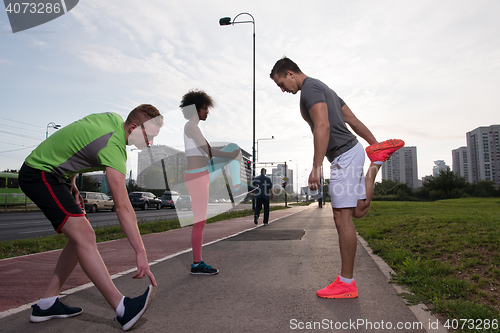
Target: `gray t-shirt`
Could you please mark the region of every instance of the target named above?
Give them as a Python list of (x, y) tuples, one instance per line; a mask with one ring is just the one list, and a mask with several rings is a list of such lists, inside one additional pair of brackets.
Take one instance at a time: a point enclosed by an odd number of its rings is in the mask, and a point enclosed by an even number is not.
[(345, 104), (343, 100), (331, 89), (325, 84), (319, 80), (313, 78), (307, 77), (302, 84), (300, 100), (300, 108), (302, 117), (310, 126), (312, 131), (314, 131), (314, 125), (309, 112), (312, 107), (318, 103), (326, 103), (328, 110), (328, 116), (330, 127), (330, 136), (326, 156), (330, 162), (343, 153), (354, 147), (358, 142), (357, 138), (348, 129), (345, 123), (342, 112), (342, 108)]

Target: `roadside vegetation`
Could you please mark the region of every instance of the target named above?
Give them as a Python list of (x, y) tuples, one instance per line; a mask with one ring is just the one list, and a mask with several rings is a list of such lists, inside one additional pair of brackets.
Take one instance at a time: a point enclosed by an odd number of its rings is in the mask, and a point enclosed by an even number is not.
[(494, 182), (483, 180), (473, 184), (467, 183), (465, 179), (456, 175), (450, 169), (441, 171), (439, 175), (435, 177), (431, 176), (424, 181), (421, 187), (417, 189), (413, 189), (404, 183), (400, 183), (389, 180), (382, 180), (382, 182), (375, 184), (373, 200), (418, 201), (432, 201), (446, 199), (477, 197), (500, 197), (500, 191), (495, 188)]
[[(61, 249), (65, 246), (68, 240), (65, 236), (61, 234), (56, 235), (17, 240), (5, 241), (0, 241), (0, 259), (4, 259), (24, 255)], [(152, 222), (147, 222), (143, 219), (139, 219), (138, 224), (139, 230), (142, 235), (152, 233), (164, 232), (172, 229), (176, 229), (181, 227), (177, 219), (168, 220), (162, 219), (158, 219)], [(114, 226), (96, 227), (95, 229), (96, 239), (98, 243), (117, 239), (126, 238), (119, 224)], [(207, 223), (211, 223), (224, 220), (253, 215), (253, 209), (223, 213), (207, 220)], [(286, 209), (284, 206), (270, 206), (271, 211), (275, 210)]]
[[(500, 189), (495, 189), (495, 182), (483, 180), (473, 184), (469, 183), (462, 177), (457, 176), (452, 170), (441, 171), (437, 177), (430, 176), (425, 179), (421, 187), (414, 189), (409, 186), (405, 183), (389, 180), (384, 180), (375, 183), (373, 201), (433, 201), (445, 199), (479, 197), (485, 198), (494, 197), (500, 197)], [(325, 178), (324, 195), (326, 201), (330, 201), (329, 190), (329, 180)]]
[(407, 294), (403, 296), (412, 304), (421, 303), (427, 304), (432, 311), (442, 315), (450, 331), (463, 332), (500, 332), (500, 198), (463, 198), (430, 202), (373, 202), (370, 211), (364, 218), (355, 220), (357, 231), (370, 245), (374, 253), (383, 258), (394, 270), (393, 282), (407, 286), (414, 295)]

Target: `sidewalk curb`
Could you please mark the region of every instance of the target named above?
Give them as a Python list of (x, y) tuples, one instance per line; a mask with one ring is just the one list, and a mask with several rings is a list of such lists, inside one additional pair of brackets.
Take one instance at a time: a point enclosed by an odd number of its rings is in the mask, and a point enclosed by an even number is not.
[[(426, 332), (431, 333), (448, 333), (448, 331), (442, 324), (437, 317), (433, 316), (425, 304), (420, 303), (420, 304), (409, 306), (409, 309), (413, 312), (416, 317), (423, 325)], [(394, 270), (380, 257), (374, 253), (368, 243), (358, 234), (357, 237), (359, 242), (367, 252), (374, 261), (384, 275), (387, 279), (388, 283), (391, 278), (392, 274), (395, 274)], [(394, 288), (398, 294), (403, 293), (412, 293), (403, 287), (396, 284), (392, 284)], [(431, 329), (429, 323), (435, 323), (436, 321), (438, 324), (438, 329)]]

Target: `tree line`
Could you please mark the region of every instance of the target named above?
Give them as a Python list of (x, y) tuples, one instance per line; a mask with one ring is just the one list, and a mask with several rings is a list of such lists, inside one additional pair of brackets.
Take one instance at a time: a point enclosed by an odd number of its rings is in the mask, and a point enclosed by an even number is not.
[(406, 184), (389, 180), (384, 180), (375, 184), (374, 191), (374, 196), (373, 200), (401, 200), (408, 201), (417, 200), (430, 201), (446, 199), (469, 197), (500, 197), (500, 190), (496, 188), (493, 181), (483, 180), (473, 183), (466, 182), (465, 178), (459, 176), (448, 168), (447, 170), (441, 170), (438, 176), (430, 176), (423, 181), (422, 187), (417, 189), (413, 189)]
[[(431, 176), (426, 178), (420, 188), (413, 189), (405, 183), (389, 180), (384, 180), (375, 183), (373, 201), (432, 201), (446, 199), (469, 197), (500, 197), (500, 189), (497, 189), (493, 181), (483, 180), (473, 184), (466, 182), (465, 178), (459, 176), (449, 169), (442, 170), (437, 177)], [(330, 201), (329, 186), (329, 180), (325, 178), (324, 193), (325, 201)]]

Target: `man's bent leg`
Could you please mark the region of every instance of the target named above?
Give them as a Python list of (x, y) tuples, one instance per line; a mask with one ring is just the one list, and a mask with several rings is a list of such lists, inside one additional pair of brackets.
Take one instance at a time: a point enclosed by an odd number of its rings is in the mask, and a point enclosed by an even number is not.
[(78, 259), (76, 253), (75, 243), (70, 240), (66, 245), (60, 255), (57, 264), (50, 281), (44, 293), (43, 294), (42, 298), (47, 298), (55, 296), (58, 296), (65, 282), (78, 263)]
[(334, 219), (339, 237), (339, 243), (341, 258), (341, 276), (347, 279), (353, 279), (353, 274), (354, 264), (357, 246), (357, 237), (355, 227), (353, 221), (353, 214), (354, 208), (332, 208)]
[(263, 222), (264, 224), (268, 224), (269, 218), (269, 214), (270, 206), (269, 199), (265, 199), (265, 198), (261, 200), (263, 200), (264, 212), (264, 218)]
[(258, 219), (260, 215), (261, 209), (262, 211), (263, 199), (261, 198), (256, 198), (256, 201), (254, 214), (257, 218)]
[(368, 146), (365, 150), (369, 158), (372, 162), (370, 165), (368, 172), (365, 178), (366, 195), (366, 199), (358, 201), (358, 205), (355, 210), (354, 217), (359, 218), (364, 216), (369, 210), (373, 194), (375, 178), (383, 162), (385, 162), (394, 152), (403, 147), (405, 143), (403, 140), (396, 139), (392, 139)]
[(73, 243), (78, 261), (86, 274), (98, 289), (113, 309), (115, 311), (124, 296), (118, 291), (113, 282), (97, 248), (95, 234), (90, 224), (85, 217), (69, 217), (67, 221), (61, 230)]
[(370, 208), (370, 205), (373, 197), (374, 189), (374, 185), (376, 176), (381, 166), (381, 165), (375, 163), (371, 163), (368, 169), (368, 171), (365, 177), (365, 183), (366, 199), (362, 200), (358, 200), (357, 208), (356, 206), (353, 216), (356, 218), (360, 218), (367, 214)]

